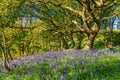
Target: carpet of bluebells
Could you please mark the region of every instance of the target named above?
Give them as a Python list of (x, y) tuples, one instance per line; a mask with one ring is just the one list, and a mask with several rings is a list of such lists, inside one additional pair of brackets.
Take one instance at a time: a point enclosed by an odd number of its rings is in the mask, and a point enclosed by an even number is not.
[(115, 47), (111, 49), (105, 48), (107, 49), (95, 50), (86, 51), (74, 50), (66, 50), (50, 52), (35, 54), (24, 57), (23, 57), (10, 61), (9, 65), (12, 70), (13, 71), (7, 72), (1, 65), (0, 70), (0, 80), (120, 80), (120, 54), (119, 47)]

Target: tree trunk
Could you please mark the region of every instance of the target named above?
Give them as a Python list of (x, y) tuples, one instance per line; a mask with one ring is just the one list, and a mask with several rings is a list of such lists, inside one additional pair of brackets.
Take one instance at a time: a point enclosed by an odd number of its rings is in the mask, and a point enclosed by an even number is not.
[(7, 71), (11, 71), (11, 70), (8, 65), (7, 56), (8, 55), (4, 52), (2, 52), (3, 58), (3, 66), (5, 67)]
[(8, 67), (7, 62), (8, 64), (7, 59), (7, 55), (4, 50), (4, 49), (0, 43), (0, 48), (2, 53), (3, 61), (3, 66), (4, 66), (6, 70), (10, 71), (11, 69)]
[(22, 54), (21, 52), (22, 56), (24, 56), (25, 48), (24, 47), (24, 43), (21, 43), (21, 50)]
[(80, 33), (78, 34), (77, 35), (78, 40), (77, 38), (78, 42), (77, 49), (81, 49), (82, 40), (84, 39), (84, 35), (82, 33)]
[(66, 42), (65, 38), (62, 39), (63, 45), (63, 46), (65, 49), (69, 49), (69, 47), (67, 41)]
[(10, 49), (7, 49), (7, 52), (11, 60), (13, 60), (13, 58), (11, 54)]
[(88, 50), (92, 49), (95, 38), (97, 34), (98, 33), (92, 33), (94, 34), (90, 33), (91, 34), (87, 35), (88, 39), (88, 41), (84, 48), (82, 49), (84, 50)]
[(73, 35), (74, 34), (70, 35), (70, 37), (72, 44), (71, 48), (74, 48), (75, 46), (75, 42), (73, 36)]
[(3, 45), (5, 46), (3, 46), (0, 44), (1, 49), (3, 58), (3, 65), (6, 69), (8, 71), (12, 70), (9, 68), (9, 64), (7, 55), (6, 42), (6, 38), (4, 33), (4, 29), (2, 32), (3, 41)]

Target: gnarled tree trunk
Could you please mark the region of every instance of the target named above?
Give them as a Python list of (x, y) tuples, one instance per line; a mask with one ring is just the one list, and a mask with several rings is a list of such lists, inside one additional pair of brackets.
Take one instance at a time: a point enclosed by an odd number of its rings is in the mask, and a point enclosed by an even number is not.
[(88, 39), (88, 41), (84, 48), (82, 49), (84, 50), (88, 50), (92, 49), (94, 41), (97, 35), (97, 33), (92, 33), (94, 34), (90, 33), (91, 34), (87, 35)]

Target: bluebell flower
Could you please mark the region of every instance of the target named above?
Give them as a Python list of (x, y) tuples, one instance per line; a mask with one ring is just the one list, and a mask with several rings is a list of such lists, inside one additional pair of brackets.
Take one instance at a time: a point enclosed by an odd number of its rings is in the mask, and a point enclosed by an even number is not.
[(65, 75), (66, 73), (67, 75), (68, 69), (68, 68), (64, 68), (62, 73)]
[(83, 64), (83, 60), (81, 59), (80, 61), (80, 65), (82, 65)]
[(61, 79), (62, 80), (66, 78), (66, 75), (63, 75), (60, 77)]
[(12, 64), (12, 65), (15, 69), (17, 66), (16, 64)]
[(57, 68), (57, 66), (55, 65), (51, 65), (51, 69), (52, 68), (56, 70)]

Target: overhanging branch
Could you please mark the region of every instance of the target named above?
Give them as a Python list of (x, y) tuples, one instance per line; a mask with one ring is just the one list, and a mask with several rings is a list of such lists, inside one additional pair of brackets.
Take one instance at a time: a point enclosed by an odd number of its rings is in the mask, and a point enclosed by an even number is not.
[(102, 18), (101, 21), (104, 20), (105, 20), (116, 17), (116, 16), (120, 15), (120, 12), (117, 12), (117, 13), (111, 16)]
[[(75, 25), (78, 26), (79, 29), (79, 31), (77, 31), (77, 32), (83, 32), (83, 33), (86, 32), (86, 30), (84, 30), (80, 24), (79, 25), (77, 21), (73, 20), (72, 21)], [(75, 32), (76, 32), (76, 31)]]
[(63, 6), (61, 7), (69, 10), (81, 16), (82, 16), (82, 12), (74, 9), (70, 7), (66, 6)]
[(45, 3), (49, 3), (56, 6), (60, 7), (64, 9), (67, 9), (81, 16), (82, 16), (82, 12), (74, 9), (68, 6), (63, 5), (64, 2), (68, 2), (66, 1), (68, 0), (64, 0), (64, 1), (60, 3), (56, 3), (49, 1)]

